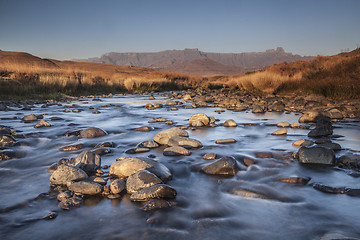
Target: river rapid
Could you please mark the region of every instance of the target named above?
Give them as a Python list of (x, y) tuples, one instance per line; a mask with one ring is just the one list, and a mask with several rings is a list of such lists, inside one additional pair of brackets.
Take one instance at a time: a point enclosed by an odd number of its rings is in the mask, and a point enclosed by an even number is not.
[[(185, 103), (172, 110), (173, 106), (147, 110), (144, 106), (150, 102), (164, 102), (168, 99), (155, 93), (155, 100), (149, 100), (149, 95), (128, 95), (94, 99), (88, 98), (42, 107), (42, 104), (34, 104), (29, 111), (14, 107), (14, 111), (1, 111), (0, 125), (7, 126), (27, 138), (17, 138), (17, 144), (9, 148), (18, 154), (14, 159), (0, 161), (0, 239), (199, 239), (318, 239), (328, 233), (337, 233), (356, 238), (360, 238), (360, 197), (343, 194), (324, 193), (313, 188), (311, 184), (318, 183), (329, 186), (360, 189), (360, 183), (357, 172), (336, 167), (310, 167), (299, 164), (291, 155), (299, 149), (291, 144), (298, 139), (307, 139), (309, 129), (289, 128), (286, 136), (277, 136), (270, 134), (278, 129), (276, 124), (282, 121), (297, 122), (301, 114), (268, 112), (261, 114), (255, 114), (249, 111), (237, 112), (227, 110), (218, 114), (215, 107), (197, 108), (183, 108), (190, 105)], [(152, 155), (153, 159), (163, 164), (171, 170), (173, 177), (167, 184), (177, 190), (175, 201), (177, 205), (170, 208), (144, 212), (141, 204), (131, 202), (128, 194), (124, 194), (119, 200), (97, 197), (84, 198), (82, 205), (67, 211), (60, 208), (56, 197), (48, 194), (50, 190), (48, 167), (61, 159), (75, 157), (85, 149), (92, 149), (97, 143), (114, 142), (112, 152), (101, 156), (102, 165), (110, 165), (122, 156), (145, 157)], [(191, 156), (163, 156), (163, 146), (145, 153), (127, 154), (126, 150), (136, 147), (140, 142), (152, 139), (157, 132), (176, 126), (189, 126), (188, 119), (197, 112), (215, 117), (218, 127), (188, 128), (189, 137), (199, 140), (204, 147), (190, 150)], [(342, 136), (331, 140), (341, 145), (343, 150), (336, 152), (336, 156), (360, 150), (360, 124), (356, 119), (333, 122), (334, 134)], [(215, 153), (218, 157), (231, 156), (238, 161), (239, 170), (234, 177), (209, 176), (199, 170), (199, 166), (209, 161), (201, 158), (207, 153)], [(109, 134), (99, 138), (80, 138), (76, 136), (66, 137), (65, 133), (82, 130), (88, 127), (99, 127)], [(22, 117), (31, 113), (40, 114), (53, 126), (44, 128), (33, 128), (36, 122), (28, 123), (21, 121)], [(306, 184), (292, 184), (279, 181), (279, 178), (301, 177), (312, 179)], [(266, 195), (265, 199), (250, 195), (246, 196), (234, 194), (234, 189), (244, 189)], [(62, 146), (84, 143), (84, 149), (76, 151), (59, 151)], [(238, 127), (228, 128), (219, 125), (229, 119), (236, 120)], [(216, 139), (234, 138), (237, 142), (230, 144), (215, 144)], [(158, 116), (174, 122), (173, 126), (163, 122), (148, 123)], [(247, 167), (241, 162), (245, 158), (255, 159), (255, 164)], [(154, 130), (146, 132), (133, 131), (133, 128), (148, 126)], [(55, 214), (53, 219), (44, 218), (50, 213)], [(101, 112), (93, 115), (94, 108)], [(62, 119), (51, 120), (52, 116)], [(82, 111), (73, 112), (75, 108)]]

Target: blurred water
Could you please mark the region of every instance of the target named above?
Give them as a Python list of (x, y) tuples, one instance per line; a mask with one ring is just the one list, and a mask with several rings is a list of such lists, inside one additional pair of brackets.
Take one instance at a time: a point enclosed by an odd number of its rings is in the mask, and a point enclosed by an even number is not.
[[(154, 110), (145, 110), (144, 105), (150, 101), (147, 95), (131, 95), (118, 97), (103, 98), (101, 102), (89, 99), (42, 108), (38, 104), (30, 111), (17, 110), (0, 113), (2, 118), (19, 118), (14, 120), (1, 120), (0, 125), (11, 126), (14, 130), (31, 137), (17, 140), (23, 144), (11, 148), (20, 154), (19, 158), (0, 162), (0, 209), (4, 209), (24, 202), (49, 191), (49, 174), (45, 171), (53, 163), (63, 158), (75, 157), (81, 151), (69, 152), (60, 152), (58, 148), (71, 144), (82, 143), (86, 146), (91, 147), (98, 143), (109, 141), (116, 143), (112, 153), (102, 156), (102, 165), (109, 165), (121, 156), (129, 156), (124, 152), (145, 140), (150, 140), (158, 131), (173, 127), (162, 123), (147, 123), (155, 117), (163, 117), (174, 122), (176, 126), (188, 125), (188, 120), (193, 114), (201, 112), (214, 117), (221, 123), (228, 119), (233, 119), (240, 125), (235, 128), (218, 127), (188, 130), (190, 137), (200, 140), (205, 147), (197, 150), (191, 150), (192, 155), (184, 157), (164, 157), (160, 148), (146, 153), (134, 155), (141, 157), (153, 154), (156, 160), (166, 165), (173, 172), (173, 178), (168, 184), (176, 189), (178, 206), (165, 210), (150, 212), (143, 212), (138, 204), (131, 203), (127, 195), (120, 200), (98, 199), (87, 199), (82, 207), (64, 211), (57, 207), (57, 200), (46, 198), (28, 203), (0, 214), (0, 239), (215, 239), (315, 239), (328, 232), (338, 232), (353, 236), (360, 237), (360, 211), (359, 198), (341, 194), (328, 194), (320, 192), (307, 185), (297, 185), (279, 182), (277, 178), (294, 176), (311, 178), (310, 183), (320, 183), (332, 186), (340, 186), (360, 188), (359, 179), (350, 175), (345, 171), (334, 168), (310, 168), (299, 165), (296, 161), (285, 157), (298, 149), (291, 144), (296, 140), (306, 138), (309, 130), (299, 129), (288, 129), (288, 136), (274, 136), (270, 134), (279, 128), (271, 125), (282, 121), (297, 122), (299, 115), (291, 114), (238, 112), (226, 111), (220, 114), (214, 112), (217, 108), (184, 109), (181, 105), (178, 111), (172, 111), (166, 107)], [(232, 156), (239, 160), (244, 156), (256, 159), (258, 164), (240, 170), (235, 177), (223, 178), (206, 175), (198, 171), (198, 166), (208, 161), (202, 159), (204, 153), (214, 152), (219, 156)], [(334, 133), (345, 136), (333, 141), (345, 148), (336, 155), (348, 153), (352, 150), (360, 150), (360, 124), (354, 121), (336, 123)], [(109, 132), (107, 136), (94, 139), (81, 139), (77, 137), (65, 137), (64, 133), (87, 128), (88, 127), (99, 127)], [(48, 128), (33, 129), (34, 123), (24, 123), (20, 119), (29, 113), (44, 114), (44, 118), (54, 126)], [(263, 193), (271, 199), (258, 199), (239, 196), (232, 194), (233, 189), (244, 189)], [(56, 211), (59, 215), (55, 220), (30, 221), (44, 216), (50, 211)], [(233, 144), (221, 145), (215, 144), (216, 138), (234, 138), (238, 141)], [(78, 104), (81, 113), (64, 112), (64, 105)], [(155, 130), (148, 132), (136, 132), (131, 129), (141, 126), (151, 126)], [(256, 158), (257, 152), (271, 152), (274, 157), (264, 158)], [(89, 107), (96, 107), (102, 113), (94, 115)], [(64, 120), (50, 121), (50, 117), (60, 117)], [(156, 102), (164, 99), (156, 95)]]

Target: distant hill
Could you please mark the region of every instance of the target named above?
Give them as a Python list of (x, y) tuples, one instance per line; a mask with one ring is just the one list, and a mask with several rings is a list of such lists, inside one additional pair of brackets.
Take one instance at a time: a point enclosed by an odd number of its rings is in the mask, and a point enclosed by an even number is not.
[[(119, 65), (143, 67), (150, 67), (150, 68), (202, 75), (231, 75), (242, 74), (248, 71), (258, 70), (270, 65), (285, 62), (292, 62), (298, 60), (309, 60), (313, 57), (308, 56), (304, 57), (285, 52), (283, 48), (279, 47), (275, 50), (271, 49), (264, 52), (225, 53), (219, 53), (203, 52), (196, 49), (173, 50), (169, 50), (158, 52), (138, 53), (134, 52), (124, 53), (120, 53), (112, 52), (104, 54), (98, 58), (93, 58), (78, 60), (79, 61), (103, 63)], [(192, 65), (196, 63), (196, 68)], [(208, 67), (212, 65), (212, 69)]]

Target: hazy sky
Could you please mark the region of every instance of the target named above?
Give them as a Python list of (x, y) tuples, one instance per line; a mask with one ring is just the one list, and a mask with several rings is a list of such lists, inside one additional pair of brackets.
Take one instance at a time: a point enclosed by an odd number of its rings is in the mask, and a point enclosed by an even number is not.
[(345, 49), (354, 49), (360, 46), (360, 0), (251, 0), (247, 1), (234, 0), (101, 0), (0, 0), (0, 50), (23, 51), (42, 57), (64, 59), (96, 57), (106, 52), (149, 52), (173, 49), (198, 48), (203, 51), (214, 52), (241, 52), (262, 51), (280, 46), (287, 51), (302, 55), (329, 55), (336, 54)]

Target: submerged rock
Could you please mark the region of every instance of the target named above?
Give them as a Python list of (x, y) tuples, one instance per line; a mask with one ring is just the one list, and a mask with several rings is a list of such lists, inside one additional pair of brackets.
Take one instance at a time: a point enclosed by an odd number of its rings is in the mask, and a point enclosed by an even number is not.
[(34, 128), (51, 127), (52, 125), (50, 123), (44, 120), (40, 120), (35, 124)]
[(360, 168), (360, 155), (352, 154), (346, 154), (337, 159), (336, 162), (339, 167), (346, 168)]
[(131, 195), (130, 199), (132, 200), (130, 201), (147, 201), (151, 199), (157, 198), (161, 198), (172, 199), (176, 197), (177, 193), (175, 189), (167, 185), (163, 184), (159, 184), (141, 190)]
[(101, 137), (107, 135), (107, 134), (104, 130), (97, 128), (93, 127), (89, 127), (91, 128), (88, 128), (80, 132), (80, 137), (83, 138), (92, 138)]
[(318, 164), (323, 164), (330, 165), (334, 164), (335, 160), (335, 155), (334, 151), (328, 148), (316, 146), (312, 147), (304, 147), (306, 146), (299, 148), (298, 155), (298, 159), (300, 163), (305, 163), (305, 164), (309, 163)]
[(228, 175), (232, 176), (236, 175), (237, 168), (237, 164), (235, 159), (231, 157), (224, 157), (202, 168), (202, 171), (208, 174), (219, 175)]
[(162, 181), (154, 174), (146, 170), (141, 170), (129, 176), (126, 183), (126, 189), (128, 193), (132, 194), (142, 189), (156, 185), (162, 183)]
[(54, 171), (50, 177), (49, 181), (51, 185), (65, 185), (70, 181), (77, 181), (86, 179), (88, 176), (83, 170), (77, 167), (64, 164), (58, 166), (56, 170)]
[(174, 127), (160, 132), (156, 134), (153, 138), (154, 141), (162, 145), (168, 144), (168, 143), (170, 139), (171, 138), (175, 136), (180, 136), (187, 137), (189, 136), (187, 132), (176, 127)]
[(168, 201), (163, 199), (150, 199), (152, 200), (148, 201), (142, 209), (142, 210), (146, 211), (150, 211), (159, 209), (168, 208), (176, 205), (176, 202), (172, 201)]
[(5, 134), (4, 135), (0, 135), (0, 146), (12, 146), (16, 141), (11, 135)]
[(73, 144), (75, 145), (70, 145), (59, 148), (60, 151), (74, 151), (79, 150), (83, 148), (83, 144)]
[(102, 190), (102, 186), (99, 184), (94, 182), (90, 182), (82, 181), (80, 182), (76, 182), (72, 183), (69, 187), (69, 190), (75, 192), (73, 193), (88, 195), (93, 195), (100, 194)]

